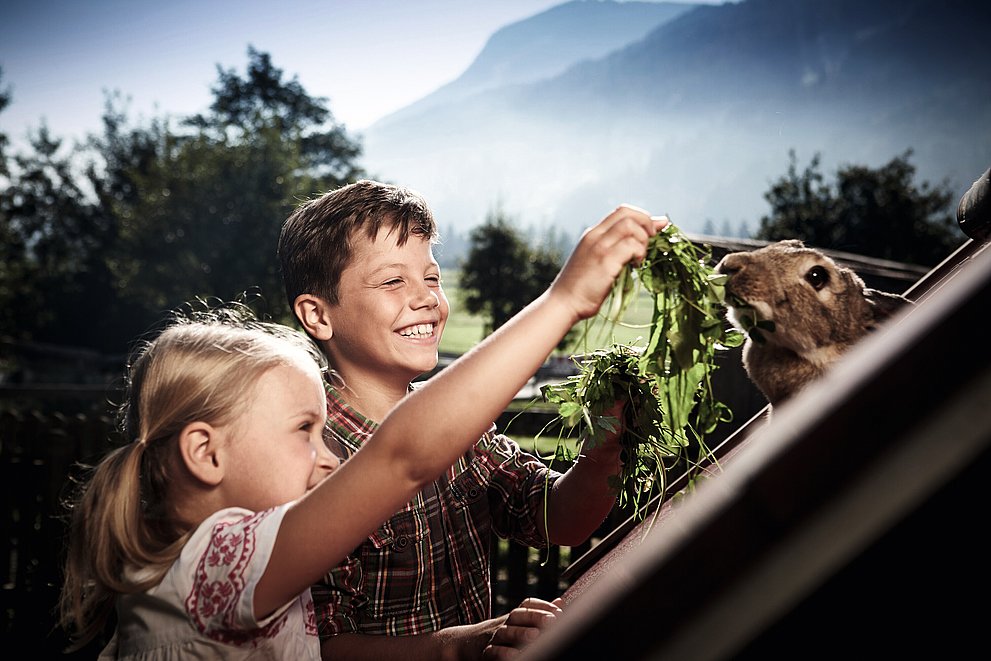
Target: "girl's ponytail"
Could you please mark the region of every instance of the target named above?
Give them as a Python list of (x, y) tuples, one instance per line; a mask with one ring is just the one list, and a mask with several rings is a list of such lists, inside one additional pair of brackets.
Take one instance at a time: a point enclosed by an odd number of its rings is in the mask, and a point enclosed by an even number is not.
[(141, 510), (140, 475), (144, 444), (134, 442), (111, 451), (96, 467), (89, 468), (70, 513), (68, 548), (63, 587), (59, 604), (61, 625), (77, 640), (71, 649), (77, 649), (101, 633), (113, 610), (116, 593), (129, 592), (124, 570), (134, 542), (127, 537), (141, 526)]

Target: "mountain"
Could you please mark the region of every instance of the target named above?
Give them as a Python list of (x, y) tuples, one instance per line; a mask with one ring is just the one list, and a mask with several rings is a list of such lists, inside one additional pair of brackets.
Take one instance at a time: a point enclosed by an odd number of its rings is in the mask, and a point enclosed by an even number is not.
[(447, 103), (453, 103), (478, 93), (506, 86), (536, 82), (556, 76), (578, 62), (597, 59), (647, 35), (655, 27), (693, 8), (695, 4), (643, 2), (609, 2), (578, 0), (553, 7), (526, 20), (511, 24), (494, 33), (475, 60), (461, 76), (420, 100), (382, 119), (378, 128), (411, 118), (431, 108)]
[[(795, 151), (800, 169), (818, 152), (827, 178), (840, 164), (879, 166), (911, 149), (918, 181), (949, 184), (960, 196), (991, 162), (991, 80), (985, 65), (991, 55), (991, 4), (957, 0), (747, 0), (734, 4), (657, 6), (653, 28), (639, 31), (609, 27), (603, 16), (630, 3), (570, 2), (499, 31), (461, 78), (368, 129), (365, 135), (365, 164), (371, 175), (405, 184), (422, 191), (434, 208), (442, 228), (467, 229), (483, 221), (486, 213), (498, 206), (527, 224), (554, 225), (572, 232), (590, 224), (619, 202), (637, 203), (655, 213), (667, 213), (685, 231), (700, 232), (706, 224), (756, 227), (769, 208), (762, 194), (788, 170), (790, 149)], [(566, 44), (543, 49), (533, 44), (544, 33), (549, 43)]]

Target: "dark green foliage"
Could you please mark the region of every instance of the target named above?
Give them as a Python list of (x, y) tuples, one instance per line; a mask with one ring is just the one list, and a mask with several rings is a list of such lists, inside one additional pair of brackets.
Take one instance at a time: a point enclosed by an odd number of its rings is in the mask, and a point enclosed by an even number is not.
[[(9, 143), (9, 139), (4, 133), (0, 132), (0, 175), (5, 177), (9, 175), (9, 170), (7, 162), (6, 149)], [(0, 114), (11, 103), (11, 93), (9, 89), (2, 87), (3, 73), (2, 67), (0, 67)]]
[(486, 334), (500, 327), (542, 293), (551, 283), (562, 265), (561, 257), (556, 251), (530, 247), (519, 232), (501, 212), (494, 212), (488, 216), (485, 223), (471, 230), (469, 254), (461, 265), (460, 286), (464, 295), (462, 303), (470, 313), (487, 315)]
[(364, 173), (354, 164), (361, 153), (360, 144), (348, 136), (343, 126), (335, 123), (326, 98), (310, 97), (295, 77), (283, 81), (283, 71), (273, 66), (270, 55), (248, 47), (249, 62), (245, 77), (241, 78), (234, 70), (225, 70), (218, 66), (218, 82), (212, 89), (214, 97), (210, 115), (195, 115), (182, 123), (199, 129), (201, 134), (210, 135), (214, 141), (222, 143), (224, 138), (238, 142), (273, 141), (291, 142), (296, 152), (293, 156), (306, 174), (324, 177), (329, 185), (338, 186), (354, 180)]
[(930, 187), (927, 181), (918, 186), (913, 181), (917, 169), (910, 163), (911, 151), (907, 151), (876, 170), (862, 165), (838, 168), (835, 185), (828, 184), (819, 169), (820, 155), (816, 154), (802, 173), (797, 172), (795, 152), (790, 153), (791, 162), (787, 175), (776, 181), (765, 195), (772, 208), (771, 214), (762, 218), (755, 238), (773, 241), (784, 239), (801, 239), (808, 245), (925, 266), (933, 266), (947, 256), (966, 239), (956, 224), (952, 211), (953, 197), (946, 184)]
[(73, 160), (78, 151), (63, 149), (62, 142), (51, 137), (43, 126), (29, 140), (34, 153), (14, 156), (8, 163), (9, 185), (0, 190), (0, 334), (11, 339), (68, 344), (110, 350), (103, 341), (121, 320), (128, 318), (126, 307), (118, 307), (113, 277), (106, 260), (115, 245), (117, 234), (116, 219), (87, 194), (85, 180), (74, 171)]
[[(2, 153), (6, 184), (0, 192), (0, 237), (4, 238), (0, 264), (0, 336), (98, 349), (109, 353), (124, 353), (133, 339), (151, 328), (169, 310), (198, 299), (252, 300), (260, 314), (288, 322), (290, 317), (279, 274), (276, 247), (281, 224), (299, 202), (363, 176), (355, 162), (362, 149), (334, 121), (324, 99), (310, 97), (295, 79), (285, 80), (268, 55), (249, 48), (246, 75), (220, 69), (210, 112), (181, 120), (177, 129), (166, 119), (154, 119), (142, 126), (130, 124), (119, 95), (108, 96), (103, 133), (63, 157), (61, 144), (42, 128), (32, 142), (33, 155), (12, 157)], [(0, 111), (10, 97), (0, 97)]]

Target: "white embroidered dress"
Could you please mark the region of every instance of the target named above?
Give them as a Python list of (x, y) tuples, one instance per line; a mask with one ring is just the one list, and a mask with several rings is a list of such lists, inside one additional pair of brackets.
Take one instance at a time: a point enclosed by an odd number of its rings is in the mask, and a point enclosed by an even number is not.
[(101, 654), (100, 659), (166, 660), (193, 659), (320, 659), (312, 599), (308, 590), (263, 621), (256, 621), (252, 606), (254, 589), (268, 562), (281, 521), (289, 505), (257, 513), (237, 508), (219, 511), (203, 522), (193, 533), (179, 557), (160, 584), (144, 593), (119, 597), (117, 605), (118, 623), (115, 636)]

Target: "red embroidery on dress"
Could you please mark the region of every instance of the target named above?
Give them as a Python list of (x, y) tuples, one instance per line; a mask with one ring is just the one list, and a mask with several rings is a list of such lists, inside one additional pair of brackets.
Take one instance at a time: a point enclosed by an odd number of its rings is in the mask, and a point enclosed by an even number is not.
[(305, 628), (307, 635), (311, 635), (318, 636), (318, 630), (316, 622), (315, 607), (309, 592), (306, 593), (304, 600), (304, 612)]
[[(234, 645), (255, 647), (261, 640), (273, 638), (285, 627), (288, 616), (288, 610), (267, 625), (253, 630), (238, 629), (236, 623), (236, 606), (246, 587), (244, 574), (256, 551), (257, 541), (255, 533), (258, 526), (273, 510), (248, 515), (239, 520), (217, 523), (212, 532), (210, 544), (200, 559), (195, 572), (191, 591), (185, 603), (187, 612), (197, 630), (211, 639)], [(216, 578), (220, 572), (221, 578)]]

